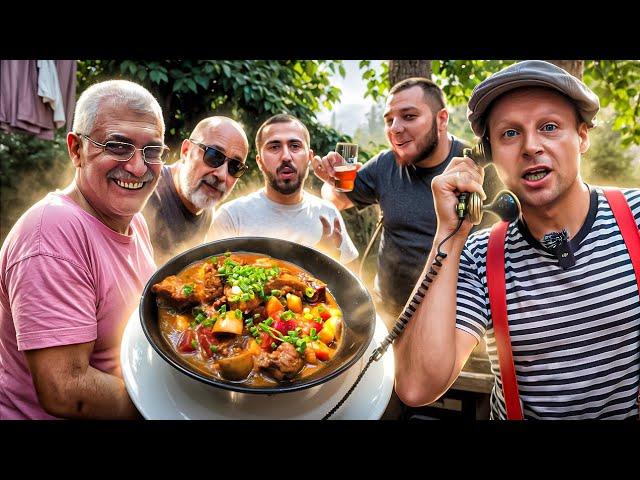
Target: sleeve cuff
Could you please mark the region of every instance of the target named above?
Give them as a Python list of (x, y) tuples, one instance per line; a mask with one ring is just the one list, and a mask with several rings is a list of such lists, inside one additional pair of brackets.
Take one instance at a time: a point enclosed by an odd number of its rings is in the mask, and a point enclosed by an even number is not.
[(29, 350), (90, 342), (96, 340), (97, 336), (97, 325), (84, 326), (67, 328), (55, 330), (48, 330), (33, 332), (26, 334), (17, 335), (17, 343), (19, 351)]

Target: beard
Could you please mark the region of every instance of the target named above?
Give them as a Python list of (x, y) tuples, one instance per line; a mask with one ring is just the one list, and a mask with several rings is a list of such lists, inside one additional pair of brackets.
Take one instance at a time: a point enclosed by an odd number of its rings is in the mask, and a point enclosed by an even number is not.
[[(298, 172), (292, 164), (287, 162), (279, 166), (276, 170), (275, 174), (269, 171), (265, 171), (266, 178), (270, 186), (279, 193), (285, 195), (289, 195), (294, 193), (301, 189), (304, 182), (308, 174), (308, 168), (306, 165), (302, 172)], [(293, 179), (289, 179), (279, 180), (276, 175), (285, 167), (289, 167), (299, 174)]]
[(435, 117), (434, 117), (430, 131), (425, 134), (423, 138), (424, 142), (424, 146), (418, 153), (414, 158), (410, 159), (409, 164), (415, 164), (427, 158), (434, 152), (437, 147), (439, 143), (437, 124)]
[[(188, 171), (183, 165), (179, 173), (179, 181), (181, 189), (184, 195), (196, 208), (201, 209), (213, 208), (217, 203), (225, 198), (227, 189), (225, 182), (219, 182), (215, 176), (211, 174), (200, 179), (194, 178), (192, 170)], [(206, 193), (202, 187), (205, 183), (219, 191), (220, 197), (213, 197)]]

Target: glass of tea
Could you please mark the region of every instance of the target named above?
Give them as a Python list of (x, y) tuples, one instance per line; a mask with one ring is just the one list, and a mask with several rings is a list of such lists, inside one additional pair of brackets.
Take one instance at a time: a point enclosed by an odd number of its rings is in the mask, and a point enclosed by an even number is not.
[(333, 165), (335, 172), (336, 181), (335, 182), (335, 189), (341, 192), (349, 192), (353, 190), (356, 174), (357, 174), (356, 165), (358, 153), (358, 145), (353, 143), (338, 142), (335, 151), (342, 157), (342, 161)]

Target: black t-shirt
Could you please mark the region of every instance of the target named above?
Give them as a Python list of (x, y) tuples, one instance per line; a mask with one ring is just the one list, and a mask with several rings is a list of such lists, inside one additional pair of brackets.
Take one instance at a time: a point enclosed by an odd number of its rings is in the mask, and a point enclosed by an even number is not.
[(453, 157), (462, 156), (463, 148), (470, 146), (453, 136), (453, 140), (450, 151), (446, 159), (435, 167), (421, 168), (413, 165), (400, 167), (396, 162), (393, 152), (389, 150), (384, 151), (369, 160), (359, 171), (355, 181), (354, 190), (346, 194), (356, 207), (361, 208), (378, 202), (384, 217), (382, 234), (378, 255), (378, 269), (375, 281), (375, 290), (381, 296), (389, 311), (397, 311), (403, 307), (412, 291), (426, 263), (436, 231), (437, 224), (431, 187), (432, 179), (443, 172)]
[(211, 209), (206, 209), (199, 215), (195, 215), (188, 210), (179, 197), (172, 179), (172, 170), (176, 165), (164, 166), (162, 169), (159, 181), (154, 191), (143, 210), (143, 214), (148, 224), (156, 263), (159, 267), (174, 256), (186, 250), (203, 242), (211, 224), (213, 214)]

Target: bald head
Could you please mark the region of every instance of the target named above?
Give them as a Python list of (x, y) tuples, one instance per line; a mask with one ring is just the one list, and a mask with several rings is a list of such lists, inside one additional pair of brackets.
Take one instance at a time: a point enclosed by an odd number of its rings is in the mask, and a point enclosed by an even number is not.
[(239, 135), (246, 147), (247, 152), (248, 154), (249, 145), (247, 137), (241, 125), (233, 119), (222, 116), (211, 116), (200, 121), (193, 130), (190, 137), (195, 140), (199, 140), (205, 137), (209, 133), (213, 132), (215, 134), (217, 133), (226, 136), (230, 136)]

